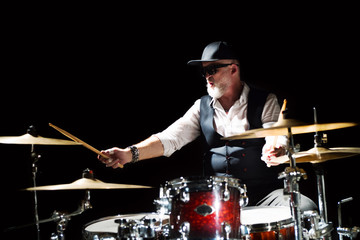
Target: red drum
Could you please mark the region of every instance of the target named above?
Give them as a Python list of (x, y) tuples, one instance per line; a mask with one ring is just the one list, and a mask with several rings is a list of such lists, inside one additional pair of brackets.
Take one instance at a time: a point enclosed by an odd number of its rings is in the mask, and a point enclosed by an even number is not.
[(170, 213), (170, 220), (169, 235), (170, 239), (177, 238), (189, 239), (210, 238), (224, 238), (240, 239), (241, 235), (240, 213), (241, 207), (247, 204), (246, 190), (238, 178), (214, 177), (202, 178), (197, 177), (176, 179), (166, 183), (165, 187), (161, 189), (160, 196), (161, 207), (160, 212), (166, 213)]
[(295, 240), (294, 221), (291, 215), (290, 207), (249, 207), (242, 209), (241, 217), (242, 227), (242, 235), (246, 237), (243, 239), (260, 240)]

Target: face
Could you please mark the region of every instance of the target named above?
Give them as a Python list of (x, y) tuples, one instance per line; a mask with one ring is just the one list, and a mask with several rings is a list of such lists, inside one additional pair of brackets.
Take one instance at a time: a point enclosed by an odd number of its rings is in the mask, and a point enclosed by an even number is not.
[(203, 65), (203, 69), (205, 69), (204, 76), (206, 78), (207, 82), (207, 90), (209, 95), (214, 98), (218, 99), (222, 97), (229, 87), (231, 82), (230, 74), (230, 70), (229, 66), (231, 66), (230, 62), (229, 61), (221, 60), (223, 61), (208, 62), (204, 62)]

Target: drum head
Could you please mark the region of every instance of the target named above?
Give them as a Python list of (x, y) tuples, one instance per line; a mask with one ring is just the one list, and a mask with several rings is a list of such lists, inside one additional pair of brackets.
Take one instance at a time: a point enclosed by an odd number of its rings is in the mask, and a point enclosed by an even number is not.
[(242, 209), (241, 214), (241, 223), (249, 228), (252, 232), (260, 231), (264, 231), (277, 230), (280, 226), (280, 229), (293, 225), (293, 222), (290, 207), (282, 207), (284, 206), (272, 207), (261, 206), (257, 207), (246, 207)]
[[(117, 236), (119, 224), (115, 222), (115, 220), (124, 219), (139, 221), (146, 218), (154, 219), (158, 219), (154, 226), (160, 226), (160, 219), (159, 214), (153, 213), (140, 213), (138, 214), (134, 214), (120, 215), (101, 218), (97, 220), (91, 222), (85, 225), (84, 228), (83, 232), (85, 239), (94, 239), (93, 236), (105, 236), (104, 234), (106, 234), (106, 236)], [(169, 223), (169, 216), (165, 215), (163, 219), (162, 223), (165, 224)]]

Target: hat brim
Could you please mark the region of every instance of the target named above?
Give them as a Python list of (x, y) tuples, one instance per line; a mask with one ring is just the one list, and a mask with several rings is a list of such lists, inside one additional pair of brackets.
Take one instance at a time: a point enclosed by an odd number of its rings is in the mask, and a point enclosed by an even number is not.
[(196, 66), (200, 65), (204, 62), (211, 62), (221, 60), (219, 59), (209, 59), (205, 60), (190, 60), (187, 64), (192, 66)]

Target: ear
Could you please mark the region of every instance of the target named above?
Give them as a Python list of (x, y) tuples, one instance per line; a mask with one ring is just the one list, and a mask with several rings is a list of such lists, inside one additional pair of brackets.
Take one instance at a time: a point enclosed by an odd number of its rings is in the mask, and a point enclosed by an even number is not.
[(239, 72), (239, 67), (235, 64), (234, 63), (231, 67), (231, 74), (233, 74), (237, 72), (238, 70)]

